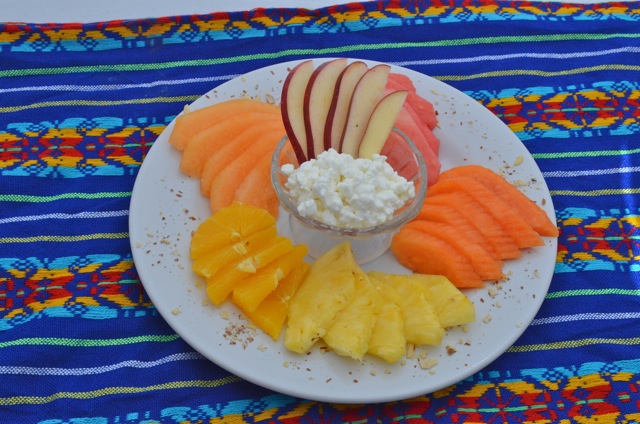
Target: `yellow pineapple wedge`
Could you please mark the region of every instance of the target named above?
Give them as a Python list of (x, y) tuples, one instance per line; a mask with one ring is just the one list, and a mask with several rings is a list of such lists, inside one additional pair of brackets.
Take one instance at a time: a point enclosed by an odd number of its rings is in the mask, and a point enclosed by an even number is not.
[(323, 338), (324, 342), (338, 355), (350, 357), (357, 360), (361, 360), (369, 349), (369, 343), (374, 326), (377, 320), (378, 313), (382, 304), (382, 297), (369, 280), (366, 274), (358, 267), (355, 277), (356, 289), (352, 300), (337, 314)]
[(470, 323), (476, 320), (475, 308), (473, 302), (470, 300), (444, 276), (438, 275), (413, 274), (409, 277), (428, 289), (441, 325), (446, 328)]
[(293, 352), (304, 353), (308, 351), (316, 341), (323, 337), (337, 314), (350, 302), (356, 292), (356, 281), (355, 276), (359, 269), (349, 243), (343, 242), (326, 252), (314, 261), (302, 283), (290, 303), (288, 321), (285, 333), (285, 346)]
[(400, 296), (400, 305), (403, 315), (406, 341), (418, 345), (440, 345), (445, 332), (444, 328), (441, 324), (435, 310), (431, 297), (430, 292), (421, 289), (421, 284), (410, 278), (410, 275), (389, 274), (373, 271), (369, 271), (370, 278), (376, 278), (391, 285)]
[(404, 320), (400, 306), (401, 300), (398, 293), (388, 284), (380, 281), (374, 277), (369, 280), (380, 294), (382, 302), (369, 342), (368, 353), (383, 359), (389, 363), (394, 363), (401, 359), (406, 353), (406, 340), (404, 330)]

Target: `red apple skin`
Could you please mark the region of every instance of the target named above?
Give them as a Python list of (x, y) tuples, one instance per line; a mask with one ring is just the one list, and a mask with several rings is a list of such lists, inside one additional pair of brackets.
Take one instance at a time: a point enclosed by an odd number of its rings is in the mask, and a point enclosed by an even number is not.
[(324, 146), (325, 150), (334, 149), (340, 153), (340, 144), (343, 132), (351, 96), (357, 82), (368, 69), (367, 65), (361, 61), (357, 61), (349, 64), (338, 77), (329, 109), (325, 125), (324, 140)]
[[(324, 145), (323, 134), (326, 121), (337, 79), (348, 62), (346, 58), (340, 58), (324, 62), (317, 67), (310, 78), (306, 88), (303, 107), (307, 148), (307, 158), (311, 159), (316, 157), (325, 150)], [(320, 127), (320, 131), (316, 130)]]
[(285, 130), (293, 149), (295, 155), (299, 163), (305, 162), (308, 158), (304, 127), (304, 119), (302, 107), (304, 99), (304, 94), (309, 78), (313, 72), (314, 66), (312, 60), (306, 60), (295, 66), (288, 74), (284, 81), (281, 96), (281, 113)]
[(389, 65), (381, 64), (368, 69), (366, 73), (360, 78), (351, 98), (347, 120), (341, 142), (340, 152), (352, 155), (354, 157), (358, 157), (358, 149), (371, 114), (384, 93), (391, 67)]

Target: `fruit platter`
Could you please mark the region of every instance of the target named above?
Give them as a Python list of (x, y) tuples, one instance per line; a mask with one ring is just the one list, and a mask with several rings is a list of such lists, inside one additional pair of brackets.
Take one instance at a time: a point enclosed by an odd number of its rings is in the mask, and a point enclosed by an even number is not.
[[(277, 64), (249, 72), (219, 85), (191, 104), (160, 134), (142, 165), (133, 190), (129, 220), (131, 246), (136, 267), (146, 291), (163, 318), (191, 347), (219, 366), (244, 379), (278, 392), (312, 400), (345, 403), (366, 403), (399, 400), (443, 389), (480, 371), (513, 345), (537, 313), (551, 283), (557, 251), (557, 228), (551, 196), (536, 163), (514, 133), (493, 114), (465, 94), (433, 78), (400, 66), (349, 58), (318, 58)], [(313, 241), (299, 243), (293, 223), (303, 209), (311, 221), (329, 219), (320, 227), (339, 230), (347, 218), (365, 233), (377, 232), (378, 221), (358, 221), (376, 202), (367, 198), (364, 208), (343, 217), (316, 208), (285, 208), (274, 169), (289, 175), (330, 155), (347, 155), (354, 160), (388, 162), (403, 181), (380, 181), (384, 187), (394, 186), (400, 203), (413, 199), (389, 213), (403, 216), (378, 256), (360, 262), (348, 236), (313, 256)], [(417, 163), (405, 161), (409, 151), (416, 152)], [(357, 191), (363, 181), (345, 191)], [(392, 138), (395, 130), (406, 140)], [(349, 93), (349, 99), (340, 99), (339, 93)]]

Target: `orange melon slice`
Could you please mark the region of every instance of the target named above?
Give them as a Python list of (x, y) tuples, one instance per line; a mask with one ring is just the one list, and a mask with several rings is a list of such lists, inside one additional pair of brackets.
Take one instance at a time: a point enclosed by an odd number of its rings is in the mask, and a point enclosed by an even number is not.
[(193, 178), (200, 178), (206, 162), (209, 157), (243, 132), (247, 131), (253, 126), (248, 124), (258, 125), (262, 122), (270, 120), (278, 120), (280, 118), (272, 114), (261, 112), (250, 112), (242, 114), (235, 115), (204, 130), (196, 134), (184, 148), (182, 152), (180, 163), (180, 171), (184, 174)]
[(519, 215), (523, 217), (532, 228), (542, 236), (557, 237), (559, 232), (557, 227), (549, 218), (545, 211), (541, 208), (516, 187), (512, 185), (504, 178), (490, 169), (479, 165), (466, 165), (449, 169), (441, 174), (439, 179), (444, 180), (453, 178), (466, 177), (472, 178), (479, 182), (499, 196), (503, 200), (516, 210)]
[(175, 120), (173, 129), (168, 142), (175, 148), (180, 151), (194, 138), (196, 134), (207, 128), (234, 116), (240, 115), (246, 112), (261, 112), (270, 113), (280, 118), (280, 109), (278, 106), (257, 100), (248, 98), (239, 98), (220, 102), (209, 106), (184, 113), (178, 116)]
[(214, 212), (230, 204), (234, 199), (236, 191), (248, 173), (255, 168), (260, 161), (266, 157), (271, 157), (274, 149), (280, 139), (282, 134), (275, 132), (265, 132), (258, 137), (250, 148), (244, 150), (213, 178), (209, 190), (211, 211)]
[(434, 196), (443, 193), (458, 192), (462, 192), (470, 196), (475, 200), (499, 222), (515, 241), (519, 248), (527, 248), (544, 245), (544, 243), (539, 234), (520, 216), (506, 203), (497, 195), (482, 184), (472, 178), (464, 177), (449, 179), (442, 180), (431, 186), (428, 190), (427, 196)]
[[(208, 197), (210, 193), (211, 184), (214, 178), (231, 162), (243, 152), (251, 147), (259, 137), (266, 133), (273, 134), (273, 138), (281, 138), (285, 133), (284, 126), (281, 119), (261, 121), (256, 122), (252, 125), (247, 126), (245, 130), (236, 135), (234, 138), (226, 140), (221, 147), (210, 154), (206, 160), (200, 176), (200, 184), (201, 194)], [(264, 157), (270, 161), (271, 157)]]
[(482, 236), (487, 243), (491, 245), (500, 259), (513, 259), (521, 257), (522, 253), (515, 241), (511, 236), (500, 224), (497, 220), (470, 196), (462, 192), (454, 192), (428, 196), (425, 201), (425, 206), (430, 205), (442, 205), (449, 206), (457, 210)]
[(446, 242), (429, 234), (414, 229), (403, 227), (392, 239), (391, 249), (400, 263), (413, 271), (425, 274), (445, 275), (457, 288), (483, 288), (483, 282), (466, 257), (452, 246)]
[(289, 301), (293, 297), (304, 278), (310, 266), (307, 262), (300, 262), (278, 285), (258, 306), (254, 311), (243, 311), (248, 318), (274, 340), (278, 340), (287, 317)]
[(447, 243), (467, 258), (467, 259), (481, 279), (486, 280), (499, 280), (503, 278), (502, 267), (502, 262), (494, 258), (485, 248), (484, 243), (480, 244), (475, 243), (462, 231), (457, 227), (447, 224), (422, 220), (407, 223), (404, 228), (411, 229), (423, 232), (439, 239)]

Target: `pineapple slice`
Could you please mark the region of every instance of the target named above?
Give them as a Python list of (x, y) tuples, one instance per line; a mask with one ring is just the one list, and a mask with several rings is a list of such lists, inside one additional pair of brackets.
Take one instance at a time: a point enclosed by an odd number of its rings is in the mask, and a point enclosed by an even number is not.
[(382, 302), (377, 319), (373, 328), (369, 344), (368, 353), (381, 358), (389, 363), (394, 363), (401, 359), (406, 353), (406, 340), (404, 332), (404, 320), (400, 306), (401, 301), (397, 292), (389, 285), (379, 280), (374, 277), (369, 279), (380, 294)]
[(290, 303), (287, 327), (285, 331), (285, 346), (293, 352), (304, 353), (308, 351), (318, 339), (323, 337), (337, 314), (349, 303), (355, 294), (356, 288), (355, 276), (359, 269), (349, 243), (343, 242), (326, 252), (315, 260), (302, 283)]
[(451, 281), (444, 276), (438, 275), (412, 274), (410, 277), (417, 282), (428, 288), (434, 304), (435, 310), (442, 326), (446, 328), (473, 322), (477, 319), (473, 302), (466, 297)]
[(400, 307), (403, 313), (405, 333), (406, 341), (418, 345), (439, 345), (444, 336), (445, 331), (439, 320), (434, 307), (430, 292), (426, 290), (421, 290), (421, 284), (413, 279), (408, 275), (388, 274), (372, 271), (369, 274), (371, 278), (376, 278), (391, 285), (400, 296)]
[(356, 290), (352, 300), (344, 309), (337, 314), (323, 338), (324, 342), (338, 355), (347, 356), (361, 361), (368, 349), (371, 336), (382, 302), (382, 297), (371, 283), (365, 273), (359, 267), (356, 276)]

